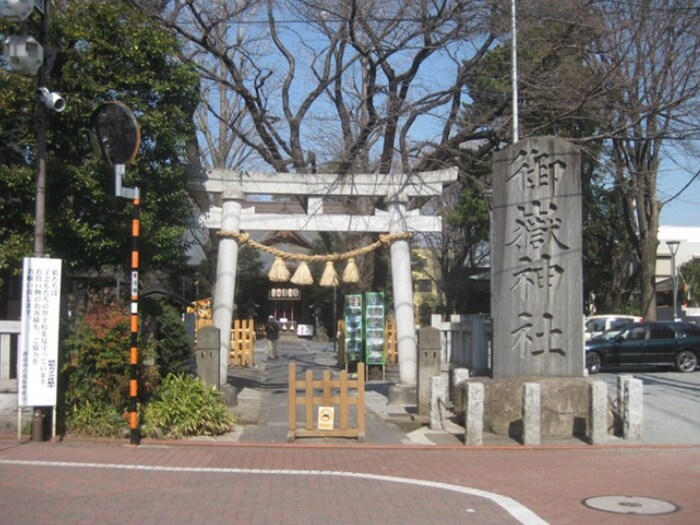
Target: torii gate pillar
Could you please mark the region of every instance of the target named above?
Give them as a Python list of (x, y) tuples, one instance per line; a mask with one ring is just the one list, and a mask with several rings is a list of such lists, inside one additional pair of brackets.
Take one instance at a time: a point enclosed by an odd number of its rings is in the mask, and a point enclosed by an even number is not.
[[(233, 313), (237, 262), (239, 245), (235, 239), (222, 237), (219, 242), (216, 278), (216, 284), (214, 292), (212, 319), (213, 326), (219, 328), (220, 335), (219, 389), (227, 384), (228, 374), (228, 361)], [(224, 182), (222, 194), (222, 213), (221, 230), (240, 232), (240, 227), (242, 206), (245, 196), (234, 182)]]
[[(415, 404), (417, 377), (417, 352), (415, 338), (415, 323), (413, 301), (411, 265), (411, 255), (409, 241), (405, 239), (397, 239), (392, 242), (390, 248), (392, 283), (394, 299), (394, 311), (396, 320), (397, 340), (399, 363), (399, 383), (390, 393), (389, 404)], [(390, 232), (407, 232), (406, 219), (406, 212), (408, 201), (408, 197), (404, 195), (396, 195), (386, 202), (390, 218)]]

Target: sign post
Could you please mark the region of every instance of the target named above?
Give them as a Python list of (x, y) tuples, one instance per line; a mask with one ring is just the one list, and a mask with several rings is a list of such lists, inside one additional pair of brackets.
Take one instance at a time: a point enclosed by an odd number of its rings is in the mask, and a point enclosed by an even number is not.
[(112, 100), (98, 107), (91, 116), (90, 137), (94, 150), (115, 170), (115, 196), (134, 200), (131, 231), (132, 247), (130, 270), (131, 274), (131, 289), (130, 329), (131, 333), (129, 362), (130, 368), (129, 408), (130, 442), (133, 447), (140, 443), (140, 435), (138, 423), (138, 302), (140, 215), (140, 191), (138, 187), (129, 188), (122, 185), (126, 165), (134, 160), (140, 145), (140, 128), (132, 111), (126, 105)]

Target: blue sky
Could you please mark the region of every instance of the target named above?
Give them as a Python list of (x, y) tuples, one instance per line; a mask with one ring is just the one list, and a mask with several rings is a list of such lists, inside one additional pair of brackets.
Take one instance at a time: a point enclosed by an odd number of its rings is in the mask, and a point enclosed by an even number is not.
[(660, 224), (667, 226), (693, 226), (700, 227), (700, 191), (698, 191), (700, 185), (700, 181), (696, 181), (693, 188), (692, 186), (684, 192), (685, 193), (673, 201), (664, 205), (661, 212), (661, 219)]
[(700, 176), (693, 178), (699, 169), (697, 159), (690, 156), (679, 155), (673, 159), (665, 158), (661, 164), (657, 180), (657, 192), (659, 200), (663, 202), (670, 199), (692, 180), (689, 185), (680, 196), (674, 198), (662, 206), (660, 225), (665, 226), (693, 226), (700, 227)]

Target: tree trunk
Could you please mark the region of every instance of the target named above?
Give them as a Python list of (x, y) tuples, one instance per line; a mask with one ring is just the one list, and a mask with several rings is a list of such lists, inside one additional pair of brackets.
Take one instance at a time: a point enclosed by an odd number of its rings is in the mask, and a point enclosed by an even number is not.
[(647, 230), (640, 232), (641, 265), (640, 270), (641, 304), (642, 315), (645, 320), (653, 321), (657, 319), (656, 306), (656, 276), (655, 272), (656, 262), (656, 255), (658, 244), (659, 208), (658, 202), (654, 199), (650, 204), (648, 218)]

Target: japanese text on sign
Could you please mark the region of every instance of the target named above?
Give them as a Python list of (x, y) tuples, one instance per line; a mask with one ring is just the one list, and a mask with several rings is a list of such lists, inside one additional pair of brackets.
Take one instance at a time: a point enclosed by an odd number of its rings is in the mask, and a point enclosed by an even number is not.
[(556, 203), (558, 188), (565, 174), (566, 163), (548, 153), (534, 149), (521, 151), (513, 161), (510, 170), (511, 174), (506, 183), (515, 186), (514, 192), (522, 197), (522, 202), (518, 205), (510, 238), (506, 243), (506, 248), (516, 252), (515, 258), (523, 265), (512, 273), (512, 290), (524, 305), (532, 306), (531, 294), (545, 293), (544, 310), (534, 312), (527, 310), (519, 312), (519, 324), (512, 332), (512, 350), (517, 351), (522, 359), (528, 354), (534, 356), (564, 353), (561, 347), (562, 330), (557, 326), (553, 308), (556, 302), (554, 298), (566, 269), (556, 262), (559, 254), (570, 249), (562, 237), (564, 225), (563, 216)]
[(22, 304), (18, 385), (18, 406), (52, 406), (56, 405), (60, 299), (61, 277), (61, 259), (25, 258), (23, 266)]

